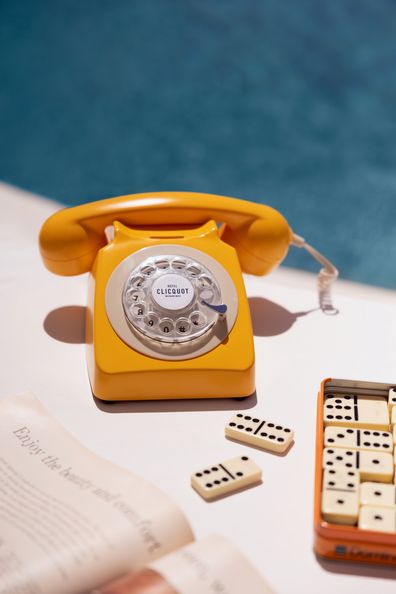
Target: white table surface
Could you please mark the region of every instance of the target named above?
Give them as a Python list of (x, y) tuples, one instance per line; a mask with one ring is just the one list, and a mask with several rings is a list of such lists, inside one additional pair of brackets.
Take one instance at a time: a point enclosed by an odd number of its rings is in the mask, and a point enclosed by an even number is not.
[[(59, 205), (2, 184), (0, 188), (0, 202), (3, 221), (0, 256), (1, 262), (1, 374), (0, 397), (26, 390), (32, 390), (54, 416), (79, 440), (97, 453), (144, 476), (170, 494), (186, 513), (198, 538), (213, 532), (223, 533), (238, 545), (279, 593), (383, 593), (396, 592), (396, 570), (354, 564), (319, 562), (313, 553), (312, 522), (316, 396), (321, 379), (329, 376), (341, 378), (396, 382), (396, 293), (338, 280), (333, 299), (341, 312), (336, 317), (326, 316), (317, 310), (316, 280), (314, 275), (282, 268), (266, 278), (246, 277), (247, 291), (251, 301), (257, 360), (257, 400), (182, 401), (103, 404), (92, 397), (86, 369), (84, 337), (84, 306), (86, 302), (86, 276), (62, 277), (51, 274), (43, 266), (38, 253), (37, 236), (41, 224)], [(201, 467), (246, 451), (244, 447), (223, 438), (224, 425), (233, 410), (254, 407), (256, 414), (295, 428), (295, 443), (285, 458), (256, 450), (251, 453), (263, 469), (263, 485), (210, 504), (206, 503), (189, 487), (190, 474)]]

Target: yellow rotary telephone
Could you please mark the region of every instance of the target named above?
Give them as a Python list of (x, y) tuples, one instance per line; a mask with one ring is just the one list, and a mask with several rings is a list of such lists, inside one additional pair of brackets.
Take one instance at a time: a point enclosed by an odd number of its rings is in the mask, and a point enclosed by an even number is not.
[(40, 234), (40, 249), (44, 263), (49, 270), (59, 275), (74, 275), (90, 271), (86, 332), (90, 381), (94, 395), (105, 400), (237, 397), (248, 396), (255, 391), (253, 339), (249, 308), (241, 272), (259, 275), (267, 274), (283, 260), (291, 243), (306, 248), (326, 266), (322, 271), (329, 283), (338, 273), (330, 263), (292, 232), (285, 219), (271, 207), (236, 199), (213, 195), (182, 192), (161, 192), (123, 196), (61, 210), (45, 221)]

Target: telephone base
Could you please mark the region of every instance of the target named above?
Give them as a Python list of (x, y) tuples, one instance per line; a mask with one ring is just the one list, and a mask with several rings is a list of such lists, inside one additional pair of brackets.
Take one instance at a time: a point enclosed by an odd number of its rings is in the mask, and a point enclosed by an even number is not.
[[(255, 357), (250, 312), (238, 258), (235, 249), (221, 240), (215, 222), (209, 221), (198, 228), (183, 230), (169, 243), (169, 231), (156, 231), (155, 237), (148, 238), (144, 231), (127, 228), (120, 223), (115, 223), (115, 237), (113, 242), (99, 251), (89, 281), (89, 294), (87, 311), (86, 336), (89, 375), (93, 394), (100, 399), (109, 401), (220, 398), (248, 397), (255, 391), (254, 363)], [(136, 286), (143, 296), (138, 297), (145, 307), (144, 299), (151, 300), (150, 311), (154, 309), (152, 294), (143, 294), (146, 264), (153, 259), (154, 277), (161, 278), (160, 266), (165, 265), (173, 271), (169, 276), (183, 275), (177, 269), (179, 259), (193, 259), (197, 268), (207, 269), (204, 278), (212, 277), (221, 287), (221, 295), (227, 305), (227, 316), (203, 333), (183, 343), (155, 341), (151, 336), (143, 339), (139, 334), (139, 321), (132, 328), (126, 317), (121, 295), (132, 272), (141, 267), (142, 272), (132, 274), (140, 284)], [(189, 316), (190, 323), (194, 314), (180, 312), (179, 316)], [(192, 311), (200, 307), (198, 300), (193, 302)], [(190, 306), (186, 304), (179, 311), (186, 312)], [(209, 319), (211, 314), (205, 310), (203, 317)], [(196, 285), (189, 281), (194, 291), (199, 291)], [(173, 313), (170, 306), (168, 317)]]

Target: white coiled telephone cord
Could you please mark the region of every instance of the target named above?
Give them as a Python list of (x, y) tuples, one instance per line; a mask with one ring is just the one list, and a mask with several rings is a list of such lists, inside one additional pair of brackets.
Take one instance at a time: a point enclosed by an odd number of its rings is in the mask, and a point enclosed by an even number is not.
[(304, 238), (293, 233), (293, 238), (292, 245), (297, 247), (306, 249), (323, 267), (319, 272), (317, 276), (319, 304), (321, 310), (328, 315), (334, 315), (338, 313), (338, 309), (333, 306), (331, 293), (332, 285), (339, 275), (337, 268), (326, 258), (314, 248), (311, 245), (307, 244)]

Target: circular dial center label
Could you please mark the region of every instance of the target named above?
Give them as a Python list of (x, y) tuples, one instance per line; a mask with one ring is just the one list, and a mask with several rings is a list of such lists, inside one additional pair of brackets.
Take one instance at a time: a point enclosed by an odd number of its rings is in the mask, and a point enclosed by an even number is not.
[(177, 274), (164, 274), (156, 279), (153, 284), (151, 290), (154, 301), (161, 307), (170, 310), (176, 310), (183, 309), (191, 303), (194, 297), (194, 288), (191, 282), (186, 278)]

